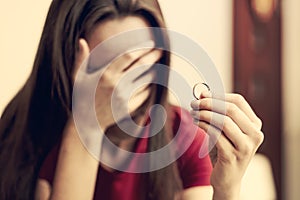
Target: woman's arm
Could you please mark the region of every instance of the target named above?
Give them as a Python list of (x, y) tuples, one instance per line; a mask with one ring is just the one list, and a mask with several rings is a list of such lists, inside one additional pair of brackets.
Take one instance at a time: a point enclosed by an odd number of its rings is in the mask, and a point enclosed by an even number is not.
[(213, 195), (213, 188), (210, 186), (199, 186), (195, 187), (192, 187), (188, 189), (185, 189), (182, 194), (182, 199), (180, 200), (202, 200), (200, 199), (207, 200), (211, 200)]
[[(66, 126), (63, 135), (56, 168), (52, 189), (47, 181), (42, 179), (38, 180), (36, 191), (36, 199), (39, 200), (61, 200), (71, 199), (74, 200), (85, 200), (92, 199), (94, 195), (94, 191), (99, 163), (85, 148), (82, 143), (77, 132), (73, 118), (71, 116)], [(90, 51), (88, 45), (85, 40), (79, 40), (79, 51), (77, 52), (75, 64), (75, 70), (74, 77), (77, 70), (88, 56)]]
[(50, 199), (57, 200), (63, 200), (68, 199), (77, 200), (85, 200), (92, 199), (93, 197), (97, 174), (99, 163), (84, 147), (77, 133), (73, 119), (68, 124), (64, 133), (61, 146), (57, 164), (56, 171), (53, 183), (53, 187), (51, 192)]
[(69, 199), (76, 200), (84, 200), (93, 199), (96, 180), (98, 169), (99, 162), (85, 149), (79, 137), (73, 120), (70, 120), (65, 129), (60, 148), (57, 165), (56, 169), (52, 188), (47, 180), (43, 179), (39, 179), (37, 183), (35, 199), (38, 200), (61, 200)]

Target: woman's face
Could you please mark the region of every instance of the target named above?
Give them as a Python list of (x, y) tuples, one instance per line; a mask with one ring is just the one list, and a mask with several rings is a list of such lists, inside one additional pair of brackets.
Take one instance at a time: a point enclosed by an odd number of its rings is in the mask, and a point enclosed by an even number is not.
[[(117, 18), (105, 20), (96, 25), (91, 31), (86, 40), (87, 40), (88, 45), (91, 52), (94, 49), (101, 43), (115, 35), (125, 32), (143, 28), (147, 28), (151, 26), (144, 18), (137, 16), (126, 16), (128, 17)], [(128, 59), (137, 58), (136, 60), (147, 57), (147, 59), (143, 59), (147, 62), (143, 63), (134, 64), (127, 66), (126, 62), (120, 62), (121, 57), (119, 57), (107, 66), (105, 70), (103, 75), (99, 81), (99, 85), (106, 88), (114, 89), (117, 83), (124, 74), (125, 73), (120, 74), (120, 69), (127, 71), (123, 69), (125, 69), (140, 67), (136, 65), (140, 64), (142, 66), (144, 64), (151, 66), (150, 63), (154, 64), (158, 60), (161, 58), (162, 54), (161, 50), (157, 50), (153, 53), (149, 53), (152, 49), (140, 49), (133, 52), (134, 56), (129, 56)], [(141, 105), (149, 96), (151, 92), (151, 88), (147, 85), (143, 85), (137, 89), (136, 88), (131, 91), (132, 95), (128, 103), (129, 112), (135, 110), (137, 105)], [(119, 45), (111, 46), (111, 45), (105, 50), (106, 54), (111, 54), (110, 50), (111, 51), (115, 51)], [(149, 32), (149, 35), (145, 34), (145, 39), (153, 41), (153, 34)], [(126, 92), (133, 85), (126, 84)], [(138, 40), (135, 38), (130, 38), (130, 40), (134, 41)], [(130, 63), (136, 63), (133, 59)], [(154, 42), (153, 45), (154, 48)]]

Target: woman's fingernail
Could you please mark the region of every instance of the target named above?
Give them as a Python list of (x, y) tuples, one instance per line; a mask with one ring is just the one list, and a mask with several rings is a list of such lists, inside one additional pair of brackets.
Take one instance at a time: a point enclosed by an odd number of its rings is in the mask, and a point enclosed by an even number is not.
[(191, 110), (190, 113), (192, 116), (195, 116), (196, 114), (194, 110)]
[(193, 119), (193, 122), (195, 125), (199, 125), (198, 124), (199, 121), (195, 119)]
[(211, 98), (212, 96), (211, 92), (209, 91), (204, 91), (201, 93), (201, 97), (207, 98)]

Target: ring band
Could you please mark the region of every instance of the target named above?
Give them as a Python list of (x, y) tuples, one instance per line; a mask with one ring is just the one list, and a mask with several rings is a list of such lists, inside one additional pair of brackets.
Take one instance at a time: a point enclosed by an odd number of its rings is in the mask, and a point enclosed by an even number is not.
[(210, 91), (210, 86), (209, 88), (208, 84), (204, 83), (196, 83), (193, 87), (193, 95), (198, 101), (200, 98), (196, 96), (198, 95), (194, 94), (197, 92), (195, 91), (197, 86), (201, 84), (205, 86), (207, 86), (205, 87), (209, 90), (207, 91)]

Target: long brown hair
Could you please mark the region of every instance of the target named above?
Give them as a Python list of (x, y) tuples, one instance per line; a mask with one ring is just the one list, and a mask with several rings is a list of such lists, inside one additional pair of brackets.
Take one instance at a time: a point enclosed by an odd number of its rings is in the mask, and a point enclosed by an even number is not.
[[(33, 199), (36, 183), (41, 165), (46, 156), (54, 145), (61, 139), (62, 132), (71, 113), (72, 103), (72, 76), (75, 57), (78, 46), (78, 41), (81, 37), (85, 38), (95, 24), (109, 17), (117, 17), (129, 15), (139, 15), (145, 17), (153, 27), (165, 27), (163, 17), (157, 0), (53, 0), (49, 10), (34, 63), (33, 69), (29, 78), (23, 87), (7, 106), (1, 117), (0, 130), (0, 200)], [(175, 163), (162, 169), (148, 173), (146, 177), (147, 185), (145, 199), (159, 199), (163, 200), (174, 199), (175, 195), (181, 188)], [(167, 144), (166, 130), (161, 131), (149, 140), (148, 150), (153, 151)], [(167, 89), (157, 84), (155, 88), (156, 94), (154, 102), (167, 106)], [(169, 52), (165, 52), (159, 62), (169, 66), (170, 58)], [(160, 78), (167, 82), (169, 73), (158, 74)], [(168, 45), (167, 37), (164, 36), (166, 45)]]

